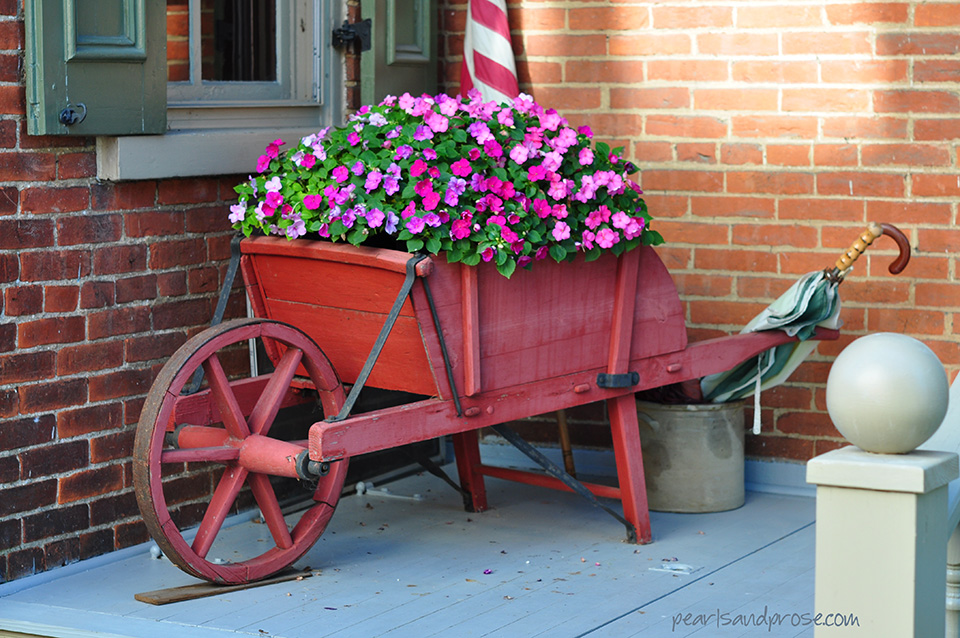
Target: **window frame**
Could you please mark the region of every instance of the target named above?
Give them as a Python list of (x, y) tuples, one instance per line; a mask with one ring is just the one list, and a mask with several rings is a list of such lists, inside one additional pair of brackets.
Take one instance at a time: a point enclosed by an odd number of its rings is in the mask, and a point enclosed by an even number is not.
[[(277, 0), (278, 26), (278, 72), (278, 85), (289, 84), (277, 99), (263, 99), (255, 95), (247, 100), (237, 99), (235, 94), (216, 99), (220, 83), (214, 81), (206, 99), (198, 99), (174, 85), (168, 89), (167, 130), (163, 135), (97, 136), (97, 178), (113, 181), (248, 173), (253, 171), (259, 151), (274, 139), (294, 140), (342, 120), (345, 101), (343, 58), (332, 46), (332, 26), (342, 21), (343, 4), (324, 0)], [(199, 0), (190, 0), (191, 9), (199, 6)], [(198, 13), (190, 19), (199, 23)]]

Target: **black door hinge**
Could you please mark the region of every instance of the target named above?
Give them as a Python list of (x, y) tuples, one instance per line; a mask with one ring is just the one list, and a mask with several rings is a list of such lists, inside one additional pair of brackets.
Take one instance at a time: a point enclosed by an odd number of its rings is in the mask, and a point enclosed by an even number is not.
[(359, 42), (359, 51), (365, 51), (370, 50), (372, 45), (371, 36), (371, 31), (372, 23), (370, 18), (354, 23), (349, 23), (345, 20), (340, 28), (334, 29), (332, 35), (334, 48), (344, 48)]

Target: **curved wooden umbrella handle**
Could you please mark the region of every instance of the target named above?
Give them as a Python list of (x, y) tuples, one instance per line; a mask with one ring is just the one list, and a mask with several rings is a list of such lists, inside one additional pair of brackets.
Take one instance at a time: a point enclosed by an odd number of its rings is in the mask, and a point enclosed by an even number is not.
[(909, 262), (911, 255), (911, 249), (908, 241), (904, 233), (899, 229), (891, 224), (881, 223), (882, 234), (891, 237), (896, 243), (899, 249), (900, 253), (896, 259), (890, 265), (888, 269), (891, 274), (897, 274), (903, 271), (906, 266)]
[(904, 269), (909, 261), (911, 253), (909, 243), (904, 233), (894, 226), (886, 223), (881, 224), (870, 223), (865, 231), (859, 236), (857, 240), (835, 263), (834, 273), (839, 274), (849, 269), (852, 265), (875, 240), (884, 234), (894, 239), (900, 251), (899, 255), (889, 267), (889, 273), (898, 274)]

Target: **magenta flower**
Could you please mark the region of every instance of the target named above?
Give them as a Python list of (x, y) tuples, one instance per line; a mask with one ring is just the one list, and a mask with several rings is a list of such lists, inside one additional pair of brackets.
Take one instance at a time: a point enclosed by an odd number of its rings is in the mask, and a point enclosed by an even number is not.
[(592, 249), (594, 245), (593, 242), (596, 238), (596, 234), (589, 230), (585, 230), (582, 235), (582, 247), (586, 250)]
[(545, 246), (541, 246), (536, 250), (534, 258), (537, 260), (541, 260), (544, 259), (548, 256), (549, 252), (548, 248)]
[(415, 215), (415, 211), (416, 209), (414, 201), (409, 201), (407, 205), (401, 212), (401, 218), (406, 219)]
[(488, 247), (481, 252), (481, 257), (484, 262), (490, 262), (493, 258), (495, 254), (495, 251), (493, 247)]
[(562, 221), (558, 221), (551, 232), (554, 239), (559, 242), (570, 238), (571, 232), (569, 225)]
[(568, 216), (568, 212), (567, 208), (565, 204), (557, 204), (552, 207), (551, 213), (554, 218), (559, 219), (564, 219)]
[(430, 211), (435, 209), (439, 204), (441, 197), (440, 193), (432, 191), (423, 197), (423, 205), (424, 209)]
[(451, 232), (450, 234), (452, 239), (464, 239), (470, 236), (471, 232), (471, 225), (470, 220), (461, 218), (453, 221), (451, 227)]
[(349, 170), (344, 166), (338, 166), (333, 169), (332, 174), (337, 183), (342, 183), (349, 178)]
[(420, 181), (416, 184), (414, 189), (416, 194), (424, 198), (429, 193), (433, 192), (433, 182), (429, 179), (425, 179)]
[(482, 155), (481, 151), (477, 147), (473, 147), (468, 150), (468, 157), (470, 161), (475, 161), (479, 159)]
[(279, 147), (285, 144), (281, 139), (277, 139), (267, 145), (265, 150), (265, 154), (271, 159), (277, 158), (279, 154)]
[(412, 177), (417, 177), (424, 173), (428, 167), (427, 163), (423, 159), (417, 158), (410, 168), (410, 173)]
[(400, 190), (399, 183), (399, 179), (391, 175), (384, 178), (383, 186), (384, 184), (384, 189), (387, 195), (392, 195)]
[(528, 179), (531, 181), (538, 181), (546, 178), (546, 169), (541, 164), (536, 166), (531, 166), (528, 170)]
[(323, 197), (320, 195), (314, 194), (304, 196), (303, 200), (303, 204), (306, 209), (311, 210), (315, 210), (319, 209), (323, 201)]
[(593, 133), (590, 127), (586, 125), (582, 126), (578, 127), (578, 132), (583, 135), (584, 135), (588, 138), (593, 138)]
[(423, 157), (428, 160), (432, 161), (437, 159), (437, 154), (435, 150), (431, 148), (425, 148), (422, 152)]
[(472, 168), (467, 158), (462, 158), (451, 164), (451, 171), (455, 176), (462, 177), (469, 176), (472, 172)]
[(639, 218), (631, 218), (630, 221), (623, 230), (624, 236), (627, 240), (630, 240), (640, 236), (645, 226), (645, 219), (641, 217)]
[(262, 173), (268, 169), (270, 162), (271, 158), (266, 155), (261, 155), (258, 157), (256, 169), (258, 173)]
[(361, 139), (358, 133), (355, 130), (348, 135), (347, 139), (351, 146), (355, 146), (360, 143)]
[(413, 152), (413, 148), (408, 145), (402, 145), (396, 149), (394, 160), (408, 159)]
[(501, 145), (495, 140), (489, 138), (484, 144), (484, 152), (490, 157), (495, 158), (500, 158), (503, 154), (503, 150)]
[(608, 228), (603, 228), (597, 233), (596, 240), (598, 245), (602, 248), (606, 249), (610, 248), (615, 244), (619, 242), (619, 235), (615, 230)]
[(275, 191), (271, 191), (267, 193), (265, 200), (265, 205), (275, 209), (280, 206), (283, 201), (283, 196)]
[(317, 158), (314, 154), (305, 154), (300, 158), (299, 165), (304, 168), (310, 169), (316, 164)]
[(547, 200), (543, 199), (537, 199), (533, 201), (533, 207), (534, 211), (539, 218), (543, 219), (551, 215), (552, 210), (550, 205)]

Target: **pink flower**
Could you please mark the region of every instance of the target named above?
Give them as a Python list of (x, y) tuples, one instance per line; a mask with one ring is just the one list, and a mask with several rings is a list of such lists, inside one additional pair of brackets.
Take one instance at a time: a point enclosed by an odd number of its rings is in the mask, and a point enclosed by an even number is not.
[(308, 168), (312, 168), (315, 164), (317, 159), (314, 154), (307, 154), (302, 156), (299, 163), (301, 167)]
[(337, 183), (342, 183), (349, 178), (349, 170), (344, 166), (338, 166), (333, 169), (332, 174)]
[(518, 144), (511, 149), (509, 154), (511, 159), (518, 164), (523, 164), (529, 157), (529, 149), (522, 144)]
[(366, 178), (364, 187), (368, 193), (378, 188), (382, 181), (383, 177), (382, 173), (376, 170), (369, 173)]
[(594, 160), (594, 156), (593, 151), (589, 148), (584, 147), (580, 150), (578, 158), (580, 165), (584, 166), (592, 164)]
[(596, 234), (589, 230), (585, 230), (582, 235), (582, 246), (585, 250), (589, 250), (593, 248), (593, 242), (596, 238)]
[(266, 155), (260, 155), (258, 158), (257, 165), (256, 169), (259, 174), (267, 170), (269, 166), (271, 158)]
[(431, 211), (435, 209), (438, 205), (440, 201), (441, 197), (440, 193), (432, 191), (423, 197), (423, 205), (425, 210)]
[(244, 219), (246, 208), (243, 204), (235, 204), (230, 207), (230, 211), (229, 219), (232, 223), (236, 223), (240, 222)]
[(598, 245), (602, 248), (610, 248), (615, 244), (619, 242), (619, 235), (615, 230), (608, 228), (603, 228), (597, 233), (596, 240)]
[(586, 125), (583, 125), (578, 128), (579, 133), (584, 135), (588, 138), (593, 138), (593, 133), (590, 127)]
[(451, 228), (451, 238), (456, 239), (464, 239), (470, 236), (471, 232), (471, 225), (469, 220), (461, 218), (453, 221)]
[(639, 218), (631, 218), (629, 224), (623, 229), (624, 237), (628, 240), (633, 239), (641, 235), (645, 225), (645, 219), (641, 217)]
[(347, 139), (351, 146), (355, 146), (360, 143), (361, 139), (358, 133), (354, 131), (348, 135)]
[(552, 231), (552, 235), (557, 242), (562, 241), (570, 238), (571, 232), (569, 225), (562, 221), (558, 221)]
[(484, 262), (489, 262), (494, 258), (495, 251), (492, 247), (488, 247), (481, 252), (481, 257)]
[(621, 229), (625, 229), (628, 225), (631, 219), (627, 214), (621, 211), (618, 211), (612, 215), (612, 225), (616, 228)]
[(448, 129), (449, 121), (444, 115), (431, 110), (425, 114), (424, 119), (426, 123), (432, 131), (440, 133), (444, 132)]
[(415, 193), (421, 197), (425, 197), (429, 193), (433, 192), (433, 185), (432, 181), (428, 179), (425, 179), (418, 182), (415, 186)]

